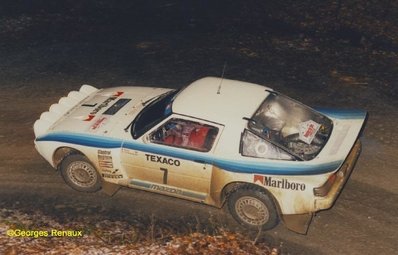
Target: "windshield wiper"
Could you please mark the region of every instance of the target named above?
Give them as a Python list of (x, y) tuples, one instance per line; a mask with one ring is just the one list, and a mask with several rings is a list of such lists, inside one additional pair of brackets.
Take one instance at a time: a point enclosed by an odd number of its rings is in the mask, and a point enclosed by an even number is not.
[(269, 93), (274, 95), (278, 95), (280, 94), (276, 91), (268, 89), (265, 89), (265, 91), (269, 92)]
[(131, 126), (133, 122), (134, 121), (130, 122), (128, 126), (125, 128), (124, 129), (125, 132), (128, 132), (128, 130)]
[(254, 119), (246, 117), (241, 118), (245, 120), (246, 120), (254, 124), (255, 126), (257, 123), (258, 122)]
[(161, 95), (157, 96), (156, 96), (149, 99), (145, 101), (141, 102), (142, 106), (144, 106), (153, 100), (161, 96)]

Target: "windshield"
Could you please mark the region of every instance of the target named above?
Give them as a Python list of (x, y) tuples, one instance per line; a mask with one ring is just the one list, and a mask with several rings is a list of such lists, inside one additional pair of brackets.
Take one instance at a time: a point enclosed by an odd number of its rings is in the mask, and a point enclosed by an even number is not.
[(326, 143), (332, 130), (332, 122), (329, 118), (300, 103), (280, 94), (271, 93), (264, 101), (249, 121), (249, 129), (261, 137), (274, 144), (298, 158), (302, 160), (311, 160), (317, 155)]
[(133, 122), (132, 126), (131, 133), (134, 139), (138, 138), (152, 127), (167, 117), (172, 113), (171, 109), (171, 105), (173, 100), (175, 96), (180, 90), (176, 90), (164, 94), (160, 96), (155, 100), (145, 107), (138, 115)]

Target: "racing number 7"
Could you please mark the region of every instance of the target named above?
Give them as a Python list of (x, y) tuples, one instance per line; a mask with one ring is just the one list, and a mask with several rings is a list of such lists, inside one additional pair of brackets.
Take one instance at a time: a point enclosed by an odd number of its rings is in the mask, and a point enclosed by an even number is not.
[(168, 169), (164, 168), (160, 168), (161, 171), (163, 171), (163, 184), (167, 184)]

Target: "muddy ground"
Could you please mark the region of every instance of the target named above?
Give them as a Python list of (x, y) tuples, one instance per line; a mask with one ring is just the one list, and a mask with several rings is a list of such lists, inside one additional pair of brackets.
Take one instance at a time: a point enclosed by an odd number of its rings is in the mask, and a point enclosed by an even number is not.
[[(96, 6), (97, 13), (82, 13), (83, 7), (61, 9), (54, 7), (33, 6), (33, 11), (9, 4), (3, 9), (0, 27), (0, 153), (0, 207), (26, 211), (37, 209), (66, 221), (71, 220), (78, 215), (97, 216), (128, 220), (155, 218), (159, 224), (181, 225), (176, 231), (183, 232), (199, 223), (204, 231), (210, 231), (216, 225), (243, 232), (224, 211), (198, 204), (140, 191), (124, 189), (111, 198), (103, 194), (82, 194), (72, 190), (64, 184), (61, 177), (36, 152), (33, 143), (34, 136), (32, 127), (35, 120), (63, 95), (85, 83), (102, 88), (119, 85), (143, 85), (178, 88), (202, 76), (220, 76), (226, 62), (225, 77), (267, 85), (312, 106), (366, 109), (370, 114), (362, 139), (363, 150), (355, 169), (345, 188), (333, 208), (316, 214), (307, 235), (300, 235), (289, 231), (282, 225), (262, 235), (261, 241), (280, 247), (284, 254), (398, 254), (398, 157), (398, 139), (396, 134), (398, 123), (397, 67), (398, 57), (394, 41), (368, 36), (373, 31), (360, 34), (359, 40), (343, 35), (332, 36), (328, 33), (312, 33), (282, 22), (272, 26), (267, 23), (251, 31), (246, 25), (228, 24), (226, 17), (214, 26), (206, 22), (205, 18), (215, 21), (214, 16), (200, 16), (194, 7), (155, 1), (159, 10), (167, 10), (161, 15), (148, 4), (141, 8), (129, 7), (134, 15), (141, 15), (143, 19), (115, 19), (118, 9), (111, 13)], [(180, 10), (190, 10), (172, 20), (168, 15)], [(254, 238), (256, 233), (247, 233), (249, 238)], [(167, 25), (161, 22), (174, 21)], [(157, 17), (153, 22), (150, 15)]]

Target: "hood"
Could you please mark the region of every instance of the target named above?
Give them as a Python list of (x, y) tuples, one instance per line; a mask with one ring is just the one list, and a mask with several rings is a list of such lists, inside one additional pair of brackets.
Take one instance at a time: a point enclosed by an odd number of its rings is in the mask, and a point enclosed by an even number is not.
[(52, 105), (48, 111), (41, 114), (40, 119), (35, 122), (34, 127), (35, 136), (37, 137), (45, 134), (49, 132), (63, 131), (85, 133), (107, 134), (118, 122), (128, 118), (132, 120), (144, 106), (145, 102), (154, 98), (170, 90), (171, 89), (144, 87), (118, 87), (106, 89), (97, 89), (88, 85), (83, 85), (79, 91), (72, 91), (66, 97), (62, 97), (58, 103)]

